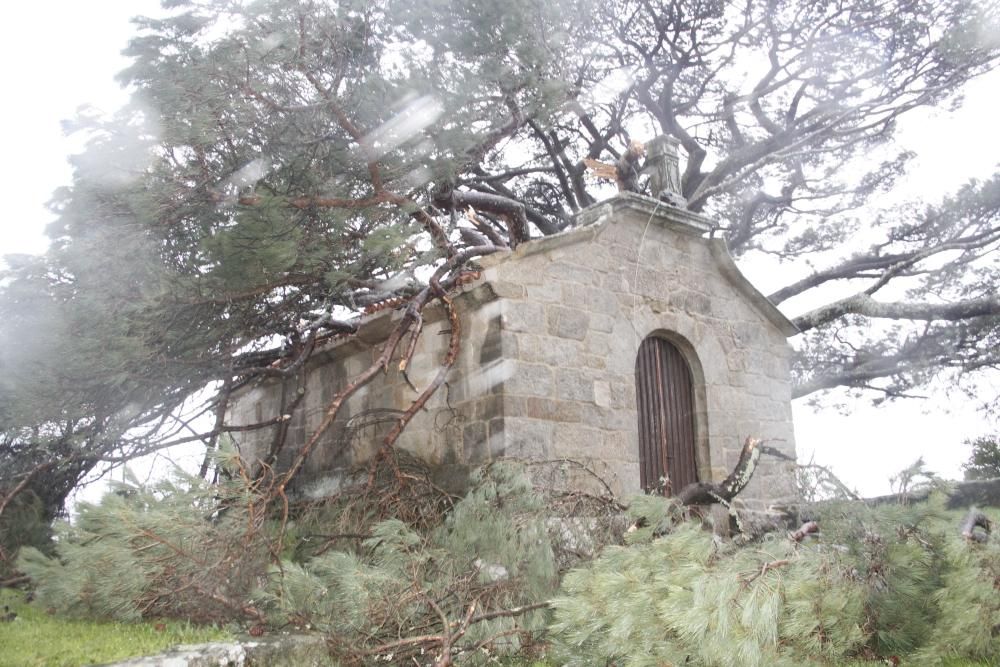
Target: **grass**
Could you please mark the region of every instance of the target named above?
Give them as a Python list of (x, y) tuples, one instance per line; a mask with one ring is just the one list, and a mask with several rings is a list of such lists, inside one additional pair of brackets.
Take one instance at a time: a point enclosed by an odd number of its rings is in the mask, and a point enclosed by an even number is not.
[(34, 605), (26, 603), (20, 591), (0, 590), (0, 607), (5, 606), (18, 615), (14, 620), (0, 623), (0, 667), (72, 667), (106, 663), (160, 652), (174, 645), (199, 643), (227, 639), (230, 635), (220, 630), (176, 622), (132, 624), (63, 618), (51, 615)]

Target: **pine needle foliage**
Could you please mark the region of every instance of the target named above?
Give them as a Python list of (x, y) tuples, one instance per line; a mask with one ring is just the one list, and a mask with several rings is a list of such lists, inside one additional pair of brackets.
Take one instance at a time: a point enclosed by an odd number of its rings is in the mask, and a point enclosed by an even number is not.
[[(172, 617), (199, 623), (232, 623), (320, 631), (328, 636), (333, 651), (347, 663), (432, 652), (484, 657), (483, 650), (512, 654), (549, 621), (544, 606), (559, 584), (556, 561), (545, 525), (546, 505), (516, 465), (492, 465), (474, 474), (466, 497), (445, 502), (408, 473), (376, 475), (381, 484), (373, 494), (356, 493), (336, 511), (327, 506), (316, 517), (307, 512), (287, 522), (262, 500), (266, 496), (235, 457), (227, 463), (231, 479), (215, 486), (184, 474), (152, 485), (121, 484), (96, 504), (81, 504), (75, 522), (58, 525), (53, 558), (33, 548), (23, 549), (17, 566), (32, 578), (38, 603), (67, 616), (124, 621)], [(324, 516), (362, 540), (299, 545), (322, 529)], [(390, 495), (425, 508), (411, 507), (406, 521), (386, 514), (399, 500), (386, 500)]]
[[(956, 516), (945, 514), (940, 498), (923, 505), (869, 508), (856, 504), (829, 505), (824, 511), (822, 539), (800, 544), (777, 534), (743, 546), (720, 542), (694, 521), (677, 521), (664, 532), (662, 521), (655, 537), (635, 531), (628, 547), (610, 547), (588, 567), (568, 572), (553, 606), (555, 611), (549, 635), (558, 661), (574, 665), (646, 665), (685, 664), (718, 666), (769, 665), (837, 665), (889, 656), (909, 657), (916, 664), (952, 664), (948, 660), (995, 661), (1000, 657), (1000, 604), (995, 593), (1000, 577), (1000, 553), (995, 545), (970, 544), (958, 535)], [(670, 514), (668, 501), (643, 499), (644, 512), (661, 502), (660, 518)]]
[(865, 637), (856, 621), (864, 607), (860, 583), (844, 578), (835, 552), (796, 562), (793, 547), (774, 539), (751, 549), (728, 551), (694, 523), (685, 523), (667, 537), (629, 547), (609, 549), (591, 568), (571, 572), (563, 582), (563, 596), (554, 600), (555, 620), (551, 629), (559, 653), (571, 664), (604, 664), (607, 659), (629, 666), (683, 664), (693, 658), (696, 665), (799, 665), (813, 656), (838, 657), (858, 648)]
[[(256, 599), (267, 609), (272, 623), (317, 629), (329, 635), (334, 650), (344, 659), (400, 657), (438, 646), (439, 642), (418, 638), (458, 634), (453, 650), (456, 654), (483, 643), (508, 654), (521, 646), (521, 636), (543, 630), (548, 619), (541, 609), (509, 615), (508, 611), (540, 603), (554, 593), (558, 582), (553, 552), (542, 519), (544, 506), (524, 475), (515, 466), (495, 465), (475, 473), (471, 490), (436, 528), (421, 532), (397, 519), (385, 519), (371, 527), (371, 535), (357, 550), (329, 551), (300, 563), (285, 561), (271, 569), (271, 584), (256, 593)], [(418, 637), (412, 641), (399, 641), (400, 637)]]
[(928, 643), (917, 653), (920, 664), (943, 664), (949, 659), (964, 659), (981, 661), (994, 665), (1000, 655), (1000, 597), (997, 592), (1000, 587), (1000, 547), (995, 543), (979, 544), (953, 538), (947, 543), (945, 555), (949, 567), (943, 578), (942, 586), (934, 595), (934, 601), (939, 611), (940, 622), (932, 629)]
[(200, 479), (178, 472), (175, 477), (149, 486), (134, 481), (120, 485), (96, 504), (80, 503), (77, 521), (56, 526), (56, 557), (48, 557), (34, 548), (23, 548), (17, 567), (31, 577), (39, 603), (70, 616), (127, 621), (165, 617), (204, 623), (253, 617), (253, 610), (245, 605), (246, 595), (267, 567), (269, 540), (263, 530), (259, 509), (237, 482), (214, 487)]

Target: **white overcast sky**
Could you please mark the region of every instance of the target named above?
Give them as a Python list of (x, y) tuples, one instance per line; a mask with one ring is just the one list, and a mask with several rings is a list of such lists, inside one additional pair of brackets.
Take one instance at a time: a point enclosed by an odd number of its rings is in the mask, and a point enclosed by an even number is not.
[[(0, 254), (43, 252), (47, 243), (42, 231), (52, 217), (45, 206), (54, 189), (71, 181), (66, 156), (79, 149), (78, 142), (63, 136), (59, 122), (73, 117), (81, 104), (111, 112), (127, 99), (113, 78), (128, 63), (119, 53), (132, 33), (130, 16), (157, 11), (158, 3), (148, 0), (100, 0), (92, 3), (75, 0), (40, 0), (8, 4), (0, 30), (0, 61), (4, 65), (5, 101), (0, 108), (0, 128), (5, 159), (0, 162), (2, 181), (8, 185), (0, 231)], [(795, 406), (796, 435), (799, 458), (829, 465), (850, 485), (869, 495), (888, 491), (888, 477), (923, 455), (930, 469), (952, 478), (960, 477), (960, 465), (969, 455), (961, 441), (990, 431), (992, 427), (979, 416), (972, 401), (938, 391), (927, 401), (912, 400), (872, 409), (869, 404), (853, 404), (847, 415), (833, 410), (816, 413), (804, 405)], [(956, 113), (940, 110), (922, 111), (901, 123), (903, 144), (920, 155), (904, 184), (905, 192), (933, 200), (973, 177), (988, 178), (1000, 160), (1000, 133), (996, 129), (996, 111), (1000, 97), (1000, 72), (976, 81), (967, 91), (964, 107)], [(995, 398), (1000, 387), (993, 387), (984, 400)], [(765, 283), (767, 277), (750, 275)]]

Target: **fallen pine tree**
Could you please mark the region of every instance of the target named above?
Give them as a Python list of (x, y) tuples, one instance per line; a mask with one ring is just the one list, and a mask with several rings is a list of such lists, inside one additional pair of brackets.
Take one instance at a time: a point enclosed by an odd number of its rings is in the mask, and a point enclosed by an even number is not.
[(973, 510), (963, 519), (938, 495), (921, 504), (869, 507), (859, 503), (829, 504), (814, 520), (787, 534), (773, 533), (744, 545), (719, 540), (692, 521), (677, 520), (668, 500), (647, 497), (641, 505), (642, 516), (651, 516), (653, 504), (661, 504), (660, 518), (675, 517), (675, 523), (660, 537), (646, 529), (631, 533), (628, 546), (607, 548), (597, 560), (566, 575), (554, 604), (554, 618), (547, 635), (558, 665), (841, 665), (885, 660), (887, 664), (996, 664), (1000, 658), (1000, 598), (995, 594), (1000, 577), (1000, 549), (985, 537), (991, 521), (983, 511)]
[[(543, 646), (556, 664), (816, 665), (898, 659), (914, 664), (936, 664), (951, 657), (994, 664), (1000, 656), (1000, 598), (994, 594), (1000, 577), (1000, 553), (989, 535), (993, 520), (986, 511), (950, 512), (940, 494), (923, 503), (870, 505), (853, 501), (822, 504), (795, 530), (725, 540), (705, 529), (696, 503), (732, 504), (751, 477), (764, 447), (748, 438), (735, 471), (720, 483), (693, 485), (674, 498), (640, 496), (627, 501), (533, 486), (517, 465), (493, 465), (478, 471), (465, 497), (455, 498), (435, 487), (416, 463), (399, 460), (385, 465), (374, 481), (309, 506), (293, 506), (287, 519), (262, 514), (269, 488), (239, 486), (240, 473), (228, 485), (212, 486), (191, 478), (153, 489), (134, 484), (85, 509), (77, 526), (61, 528), (56, 559), (28, 550), (20, 563), (33, 580), (39, 604), (63, 613), (121, 619), (184, 618), (216, 623), (241, 623), (255, 634), (292, 630), (324, 633), (337, 660), (344, 664), (482, 664), (501, 654), (534, 655)], [(567, 524), (593, 529), (595, 516), (608, 518), (593, 559), (564, 574), (557, 567)], [(636, 529), (625, 532), (620, 516), (625, 511)]]

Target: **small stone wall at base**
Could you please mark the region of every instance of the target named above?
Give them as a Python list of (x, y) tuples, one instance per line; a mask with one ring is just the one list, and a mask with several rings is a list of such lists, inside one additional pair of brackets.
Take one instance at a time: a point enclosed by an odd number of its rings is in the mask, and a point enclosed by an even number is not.
[(104, 667), (334, 667), (337, 663), (330, 657), (325, 639), (318, 635), (282, 635), (267, 638), (178, 646), (163, 653), (152, 656), (146, 656), (110, 664)]

